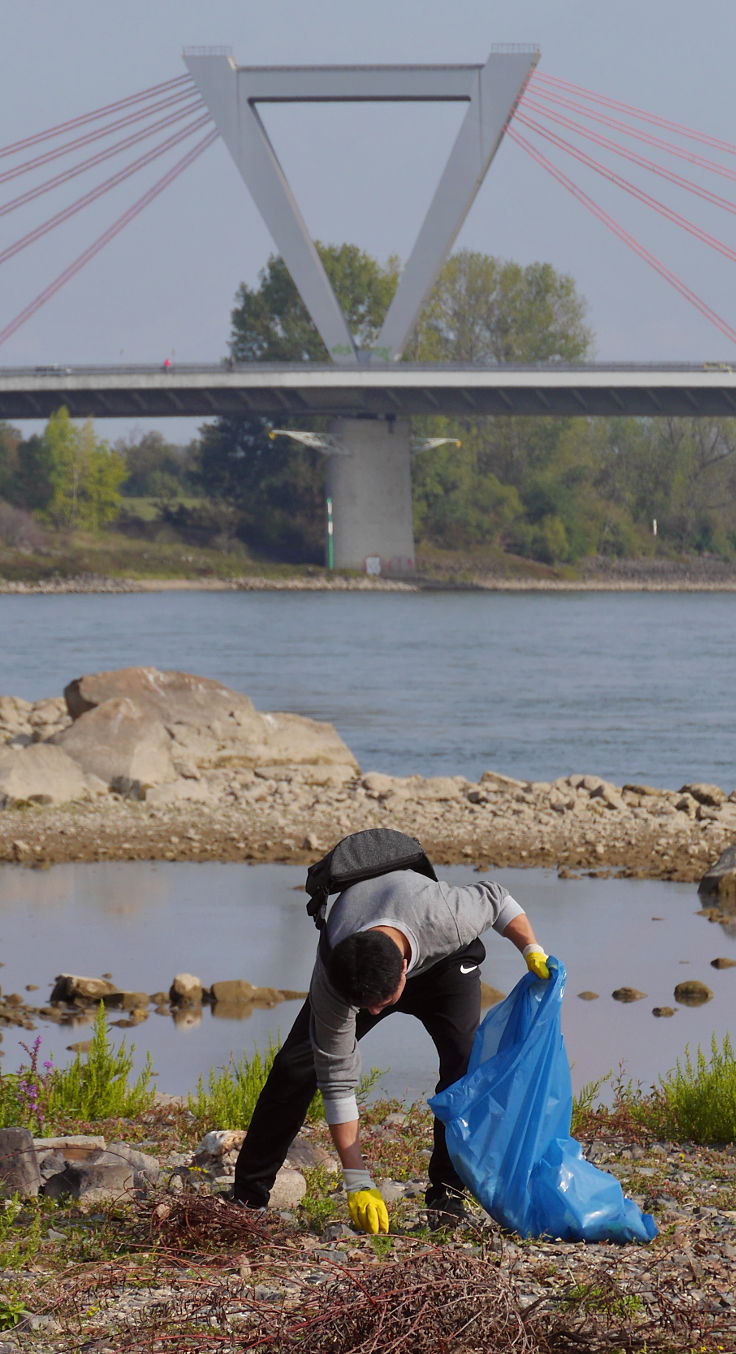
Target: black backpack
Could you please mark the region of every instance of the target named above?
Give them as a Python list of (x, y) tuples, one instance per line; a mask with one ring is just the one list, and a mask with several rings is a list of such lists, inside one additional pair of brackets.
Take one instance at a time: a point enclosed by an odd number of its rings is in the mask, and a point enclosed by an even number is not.
[(327, 902), (330, 895), (341, 892), (354, 883), (400, 869), (412, 869), (436, 881), (437, 877), (431, 863), (417, 840), (398, 831), (386, 828), (374, 828), (349, 835), (341, 840), (323, 857), (309, 867), (305, 887), (310, 897), (306, 911), (313, 918), (318, 929), (324, 929)]

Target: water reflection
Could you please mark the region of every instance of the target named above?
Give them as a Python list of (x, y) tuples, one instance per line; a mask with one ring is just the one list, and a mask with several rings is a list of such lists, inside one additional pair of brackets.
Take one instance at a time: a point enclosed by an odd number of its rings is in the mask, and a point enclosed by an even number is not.
[[(58, 866), (42, 873), (5, 865), (0, 872), (0, 950), (4, 991), (40, 984), (39, 1005), (46, 999), (55, 975), (66, 972), (95, 976), (109, 970), (120, 987), (138, 993), (164, 993), (178, 972), (195, 972), (206, 988), (223, 979), (240, 978), (258, 986), (292, 990), (296, 996), (275, 1006), (156, 1007), (154, 1012), (169, 1017), (131, 1025), (132, 1012), (112, 1012), (111, 1038), (136, 1045), (134, 1067), (139, 1072), (149, 1049), (163, 1090), (178, 1094), (194, 1089), (199, 1076), (287, 1033), (309, 981), (317, 934), (304, 909), (303, 870), (296, 867), (127, 862), (114, 864)], [(709, 1048), (713, 1032), (720, 1038), (729, 1030), (736, 986), (736, 927), (712, 924), (700, 915), (694, 886), (631, 880), (559, 880), (552, 871), (504, 871), (496, 873), (528, 910), (543, 943), (565, 962), (569, 979), (562, 1017), (576, 1087), (624, 1065), (628, 1076), (647, 1085), (682, 1057), (686, 1046)], [(414, 1098), (431, 1090), (436, 1076), (434, 1050), (417, 1021), (398, 1015), (383, 1023), (364, 1041), (364, 1064), (390, 1070), (381, 1083), (387, 1092)], [(524, 971), (514, 948), (490, 934), (482, 978), (490, 985), (507, 993)], [(70, 1030), (89, 1025), (95, 1011), (76, 1013), (61, 1025), (39, 1023), (44, 1049), (61, 1065), (69, 1059)], [(674, 1001), (675, 987), (687, 977), (704, 982), (714, 995), (698, 1007)], [(19, 1043), (24, 1031), (5, 1030), (3, 1069), (13, 1071), (24, 1058)], [(612, 1001), (612, 992), (625, 985), (645, 994), (629, 1005)], [(455, 883), (477, 880), (473, 869), (457, 867), (442, 872)], [(654, 1010), (676, 1012), (669, 1019), (653, 1018)], [(717, 956), (734, 966), (710, 967)]]

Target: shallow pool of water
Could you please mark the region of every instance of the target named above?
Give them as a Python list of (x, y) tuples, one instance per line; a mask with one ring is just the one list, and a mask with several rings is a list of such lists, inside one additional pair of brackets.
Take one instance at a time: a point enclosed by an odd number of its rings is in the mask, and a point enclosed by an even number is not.
[[(43, 873), (4, 865), (0, 871), (0, 980), (4, 993), (19, 992), (37, 1005), (47, 1001), (55, 975), (63, 971), (96, 976), (109, 971), (120, 987), (151, 992), (166, 990), (177, 971), (196, 973), (205, 985), (226, 978), (246, 978), (256, 984), (295, 989), (307, 988), (317, 936), (304, 908), (303, 867), (126, 862), (57, 866)], [(583, 879), (562, 881), (550, 870), (504, 870), (496, 874), (529, 912), (541, 942), (564, 962), (569, 974), (563, 1025), (576, 1088), (623, 1065), (626, 1076), (647, 1085), (674, 1065), (687, 1046), (709, 1048), (713, 1032), (720, 1038), (732, 1028), (736, 1006), (736, 968), (713, 970), (710, 961), (720, 955), (736, 960), (736, 927), (717, 926), (696, 915), (699, 905), (695, 886), (651, 881)], [(219, 1018), (206, 1006), (198, 1022), (178, 1026), (170, 1016), (154, 1015), (133, 1030), (111, 1029), (111, 1038), (136, 1044), (136, 1069), (150, 1050), (161, 1090), (181, 1095), (195, 1087), (198, 1077), (288, 1030), (298, 1005), (291, 1001), (241, 1020)], [(413, 1099), (432, 1090), (435, 1073), (434, 1050), (419, 1023), (398, 1014), (378, 1027), (363, 1043), (364, 1066), (387, 1069), (381, 1081), (384, 1092)], [(507, 993), (525, 970), (514, 947), (489, 933), (483, 978)], [(42, 1052), (61, 1065), (72, 1057), (66, 1046), (88, 1034), (84, 1026), (60, 1027), (41, 1021)], [(698, 1009), (676, 1005), (673, 987), (686, 977), (699, 978), (713, 990), (714, 999)], [(4, 1030), (2, 1069), (14, 1071), (24, 1057), (20, 1042), (32, 1043), (33, 1032)], [(612, 1000), (611, 991), (625, 984), (646, 992), (646, 999), (627, 1005)], [(457, 884), (478, 880), (472, 868), (446, 868), (444, 876)], [(653, 1006), (677, 1006), (674, 1018), (653, 1018)], [(582, 1001), (576, 994), (587, 989), (600, 993), (597, 1001)], [(38, 984), (39, 991), (26, 993), (27, 984)]]

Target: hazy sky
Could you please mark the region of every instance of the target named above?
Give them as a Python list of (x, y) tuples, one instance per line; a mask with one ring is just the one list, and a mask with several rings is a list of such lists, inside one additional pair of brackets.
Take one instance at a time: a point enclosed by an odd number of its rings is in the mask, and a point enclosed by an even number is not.
[[(239, 64), (483, 62), (494, 43), (538, 43), (542, 53), (539, 70), (708, 132), (736, 140), (733, 64), (736, 11), (733, 0), (622, 0), (398, 0), (270, 0), (118, 0), (0, 0), (4, 38), (0, 60), (0, 146), (181, 74), (183, 47), (229, 45)], [(214, 145), (0, 349), (0, 365), (101, 362), (213, 361), (225, 354), (233, 296), (241, 280), (253, 284), (274, 246), (224, 147)], [(521, 261), (544, 259), (573, 276), (588, 305), (599, 360), (732, 360), (736, 355), (725, 338), (508, 140), (495, 160), (457, 244)], [(310, 228), (322, 241), (353, 241), (379, 257), (407, 254), (462, 116), (462, 105), (438, 106), (280, 106), (265, 119)], [(0, 328), (40, 292), (163, 171), (155, 166), (3, 266)], [(713, 308), (736, 326), (731, 263), (581, 170), (569, 171)], [(0, 221), (2, 249), (112, 170), (107, 167)], [(682, 195), (673, 205), (728, 242), (734, 239), (732, 219)], [(736, 200), (735, 186), (722, 179), (710, 186)], [(17, 181), (2, 186), (1, 204), (20, 191)], [(161, 424), (168, 436), (186, 432), (185, 424)], [(131, 425), (115, 423), (100, 428), (115, 436)]]

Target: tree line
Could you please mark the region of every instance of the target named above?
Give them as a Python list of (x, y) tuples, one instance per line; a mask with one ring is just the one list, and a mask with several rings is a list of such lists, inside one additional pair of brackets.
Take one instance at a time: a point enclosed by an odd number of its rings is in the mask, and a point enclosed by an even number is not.
[[(490, 545), (548, 563), (574, 563), (587, 555), (634, 556), (650, 553), (655, 545), (676, 552), (736, 553), (736, 419), (441, 418), (413, 419), (418, 436), (450, 436), (463, 444), (427, 450), (413, 460), (413, 488), (416, 543), (462, 551)], [(543, 262), (524, 266), (465, 249), (449, 258), (422, 312), (405, 359), (414, 361), (523, 363), (591, 360), (594, 338), (586, 322), (586, 306), (572, 279)], [(236, 513), (239, 533), (252, 547), (290, 557), (321, 559), (324, 509), (323, 464), (319, 453), (268, 438), (268, 424), (258, 419), (222, 419), (203, 430), (200, 446), (200, 479), (208, 495)], [(232, 316), (231, 356), (234, 361), (328, 360), (328, 354), (280, 257), (271, 257), (255, 288), (240, 286)], [(321, 258), (360, 347), (374, 346), (399, 273), (394, 258), (383, 265), (353, 245), (319, 246)]]
[[(679, 553), (706, 552), (731, 558), (736, 552), (736, 419), (466, 417), (413, 419), (417, 436), (447, 436), (462, 443), (423, 451), (412, 464), (416, 544), (463, 552), (490, 546), (547, 563), (574, 563), (587, 556), (639, 556), (657, 549)], [(132, 436), (110, 448), (88, 423), (75, 426), (63, 409), (51, 418), (43, 434), (23, 441), (17, 430), (0, 424), (0, 499), (58, 528), (98, 530), (116, 520), (127, 496), (154, 499), (161, 518), (190, 538), (239, 540), (254, 553), (294, 562), (323, 562), (325, 529), (324, 464), (320, 454), (282, 439), (270, 440), (268, 419), (222, 418), (204, 426), (189, 448), (172, 447), (158, 432)], [(448, 259), (422, 312), (405, 359), (414, 361), (523, 363), (590, 360), (594, 350), (584, 302), (571, 278), (540, 262), (525, 266), (464, 249)], [(326, 361), (329, 357), (281, 258), (271, 256), (255, 287), (240, 286), (233, 311), (229, 361), (236, 363), (259, 361)], [(380, 262), (351, 244), (318, 246), (326, 270), (360, 348), (374, 347), (398, 278), (398, 260)]]

